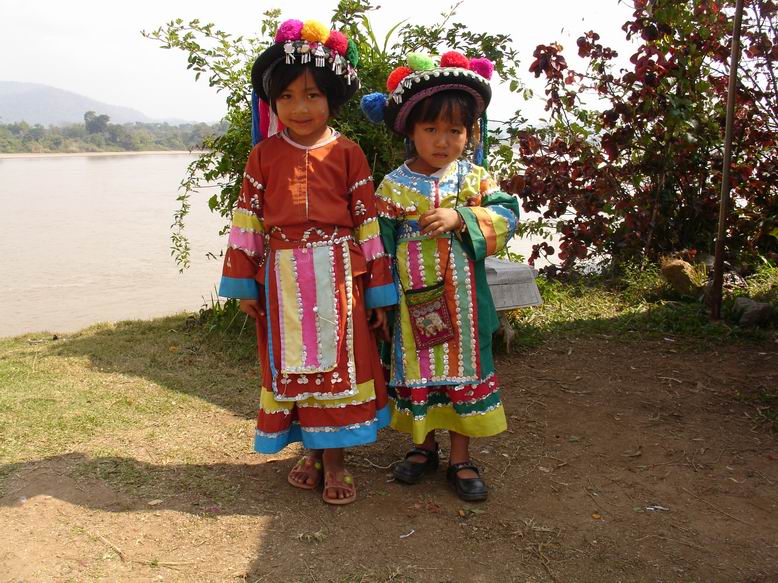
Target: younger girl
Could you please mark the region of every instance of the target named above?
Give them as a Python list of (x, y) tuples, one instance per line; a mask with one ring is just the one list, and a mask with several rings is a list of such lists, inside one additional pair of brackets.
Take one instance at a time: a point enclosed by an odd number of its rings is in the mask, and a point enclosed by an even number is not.
[[(494, 67), (487, 59), (469, 59), (453, 51), (443, 55), (437, 67), (429, 56), (410, 54), (407, 67), (397, 68), (388, 78), (389, 97), (374, 93), (363, 98), (363, 109), (373, 121), (382, 117), (391, 130), (409, 139), (412, 158), (384, 178), (377, 191), (382, 236), (387, 253), (394, 256), (400, 300), (393, 326), (389, 388), (393, 427), (411, 435), (415, 446), (393, 472), (397, 481), (413, 484), (439, 465), (435, 429), (449, 430), (451, 447), (447, 477), (463, 500), (485, 500), (488, 491), (469, 455), (469, 438), (494, 435), (507, 429), (492, 360), (491, 339), (499, 324), (484, 271), (484, 258), (504, 248), (516, 229), (519, 211), (517, 199), (499, 191), (486, 169), (460, 158), (474, 134), (475, 123), (484, 112), (491, 96), (488, 80)], [(482, 153), (483, 141), (475, 148)]]
[[(313, 490), (324, 477), (323, 501), (333, 504), (353, 503), (357, 495), (351, 474), (345, 469), (343, 448), (374, 442), (378, 429), (389, 422), (382, 368), (368, 320), (371, 315), (373, 328), (384, 326), (383, 306), (396, 303), (396, 293), (381, 241), (370, 170), (361, 148), (328, 126), (329, 120), (358, 88), (356, 46), (341, 33), (329, 30), (318, 22), (290, 20), (280, 26), (274, 43), (258, 57), (252, 68), (255, 112), (259, 118), (253, 132), (267, 137), (251, 150), (233, 218), (219, 295), (240, 299), (240, 309), (255, 317), (263, 379), (254, 449), (271, 454), (298, 440), (311, 451), (292, 468), (288, 480), (295, 487)], [(272, 136), (272, 128), (286, 127)]]

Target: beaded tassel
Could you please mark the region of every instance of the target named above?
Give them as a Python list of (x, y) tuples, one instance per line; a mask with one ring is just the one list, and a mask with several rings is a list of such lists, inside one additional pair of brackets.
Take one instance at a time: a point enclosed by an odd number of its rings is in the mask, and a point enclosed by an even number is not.
[(294, 57), (295, 48), (293, 43), (289, 41), (284, 44), (285, 60), (286, 64), (293, 64), (295, 61), (295, 55)]
[(479, 120), (479, 139), (474, 150), (474, 162), (486, 169), (488, 169), (488, 159), (487, 161), (489, 144), (488, 131), (488, 121), (485, 111)]
[(483, 154), (483, 158), (482, 167), (487, 170), (489, 169), (489, 164), (488, 160), (489, 154), (490, 142), (491, 142), (488, 131), (488, 120), (486, 112), (484, 112), (481, 118), (481, 137)]
[(314, 53), (315, 57), (315, 66), (320, 67), (325, 67), (325, 59), (326, 55), (322, 46), (320, 44)]
[(309, 63), (311, 58), (310, 49), (310, 45), (306, 44), (303, 44), (300, 49), (301, 55), (301, 63), (305, 64)]
[(259, 113), (259, 98), (256, 92), (252, 91), (251, 103), (252, 121), (251, 136), (252, 134), (252, 144), (255, 145), (264, 138), (263, 137), (260, 132)]

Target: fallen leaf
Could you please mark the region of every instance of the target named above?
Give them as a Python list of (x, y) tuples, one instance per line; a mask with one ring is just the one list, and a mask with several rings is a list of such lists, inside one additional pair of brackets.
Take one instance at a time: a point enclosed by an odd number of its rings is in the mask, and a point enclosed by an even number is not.
[(483, 514), (487, 511), (477, 508), (469, 508), (465, 509), (460, 509), (457, 514), (462, 518), (469, 518), (475, 515)]
[(326, 538), (326, 536), (321, 529), (319, 531), (312, 533), (302, 533), (297, 536), (297, 539), (303, 542), (310, 543), (322, 543)]
[(163, 501), (162, 499), (156, 499), (149, 501), (147, 504), (150, 506), (155, 506), (160, 504), (164, 502)]

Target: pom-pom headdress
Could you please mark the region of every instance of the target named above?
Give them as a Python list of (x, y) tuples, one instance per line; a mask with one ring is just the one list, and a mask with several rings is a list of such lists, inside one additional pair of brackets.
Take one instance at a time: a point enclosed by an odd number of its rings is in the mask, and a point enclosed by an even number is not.
[(269, 100), (268, 95), (271, 74), (275, 67), (289, 64), (300, 63), (326, 69), (343, 84), (346, 98), (352, 97), (359, 87), (359, 82), (356, 69), (359, 59), (357, 46), (341, 32), (333, 31), (318, 21), (287, 20), (280, 25), (275, 36), (275, 42), (262, 52), (252, 65), (251, 80), (253, 89), (252, 104), (253, 123), (252, 132), (254, 144), (270, 136), (283, 128), (268, 104)]
[(387, 79), (388, 94), (374, 93), (364, 96), (361, 103), (363, 111), (368, 118), (375, 123), (384, 122), (392, 131), (404, 137), (410, 129), (406, 127), (407, 118), (414, 106), (423, 99), (441, 91), (450, 90), (461, 90), (471, 95), (476, 102), (477, 114), (480, 119), (480, 140), (476, 147), (476, 163), (485, 165), (487, 142), (486, 116), (485, 111), (491, 99), (491, 89), (489, 84), (494, 68), (493, 62), (485, 58), (476, 58), (470, 59), (456, 51), (449, 51), (440, 56), (438, 65), (433, 57), (420, 53), (412, 53), (408, 55), (406, 64), (396, 68)]

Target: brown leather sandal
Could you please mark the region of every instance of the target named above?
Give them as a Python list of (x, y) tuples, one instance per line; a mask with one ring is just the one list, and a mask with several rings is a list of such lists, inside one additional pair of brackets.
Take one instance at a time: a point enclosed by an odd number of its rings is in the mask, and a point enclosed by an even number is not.
[[(288, 475), (288, 482), (294, 487), (306, 490), (312, 490), (317, 488), (321, 482), (323, 471), (322, 459), (318, 459), (312, 455), (305, 455), (293, 466)], [(304, 482), (295, 481), (291, 475), (297, 472), (306, 474), (306, 479), (310, 476), (315, 482), (311, 485)]]
[[(343, 470), (343, 480), (337, 480), (334, 473), (330, 471), (324, 471), (324, 488), (322, 494), (323, 501), (329, 504), (336, 505), (344, 505), (352, 503), (356, 500), (357, 496), (356, 488), (353, 477), (347, 470)], [(348, 495), (344, 498), (334, 498), (326, 496), (329, 488), (337, 488), (345, 491)]]

